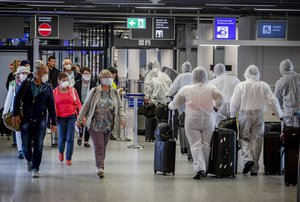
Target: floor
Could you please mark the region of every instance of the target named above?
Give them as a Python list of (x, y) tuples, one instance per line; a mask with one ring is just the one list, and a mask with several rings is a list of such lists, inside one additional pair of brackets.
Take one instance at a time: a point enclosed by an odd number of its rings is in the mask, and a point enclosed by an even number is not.
[[(13, 202), (26, 201), (31, 202), (36, 201), (40, 202), (45, 201), (103, 201), (118, 202), (137, 201), (150, 202), (154, 201), (175, 202), (179, 202), (183, 201), (188, 202), (198, 201), (211, 202), (233, 202), (237, 201), (246, 202), (263, 202), (268, 201), (277, 202), (292, 202), (296, 201), (296, 195), (297, 187), (293, 186), (285, 187), (283, 176), (264, 176), (262, 166), (259, 175), (255, 177), (241, 174), (242, 165), (239, 165), (238, 173), (235, 178), (217, 178), (210, 176), (201, 180), (193, 180), (192, 163), (188, 162), (186, 156), (179, 153), (179, 145), (177, 142), (176, 167), (175, 176), (171, 175), (166, 176), (159, 174), (154, 175), (153, 168), (153, 143), (145, 142), (143, 136), (138, 136), (138, 142), (145, 147), (141, 149), (126, 148), (133, 142), (109, 141), (109, 143), (105, 167), (105, 177), (102, 179), (96, 178), (96, 168), (95, 170), (93, 149), (75, 145), (75, 150), (73, 156), (73, 165), (69, 167), (58, 161), (57, 154), (57, 148), (50, 147), (50, 137), (49, 133), (46, 137), (42, 162), (40, 170), (41, 178), (33, 179), (26, 169), (26, 161), (17, 159), (17, 155), (16, 148), (11, 147), (11, 141), (4, 137), (0, 137), (0, 201), (7, 202), (11, 201)], [(128, 123), (128, 136), (132, 139), (132, 124)]]

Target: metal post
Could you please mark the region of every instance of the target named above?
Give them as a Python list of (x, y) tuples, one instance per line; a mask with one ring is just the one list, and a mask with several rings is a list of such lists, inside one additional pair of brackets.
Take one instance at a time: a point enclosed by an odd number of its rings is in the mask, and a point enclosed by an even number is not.
[(134, 134), (133, 145), (127, 146), (129, 148), (139, 149), (143, 148), (143, 146), (138, 144), (137, 135), (138, 131), (137, 122), (137, 116), (138, 116), (137, 112), (138, 106), (137, 107), (138, 103), (138, 97), (134, 97), (134, 123), (133, 130)]
[[(127, 138), (126, 128), (127, 126), (124, 128), (123, 129), (120, 125), (119, 130), (119, 136), (121, 137), (117, 138), (117, 141), (131, 141), (131, 139)], [(126, 115), (126, 101), (123, 95), (122, 94), (122, 99), (124, 108), (124, 112)]]

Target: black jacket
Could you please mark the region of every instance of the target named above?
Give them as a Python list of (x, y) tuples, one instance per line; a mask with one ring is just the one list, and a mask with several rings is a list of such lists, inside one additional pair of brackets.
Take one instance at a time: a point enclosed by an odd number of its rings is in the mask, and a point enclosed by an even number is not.
[[(74, 86), (74, 87), (76, 90), (80, 99), (82, 104), (83, 104), (83, 101), (81, 96), (82, 84), (82, 80), (77, 80)], [(90, 83), (90, 85), (88, 91), (97, 85), (96, 84), (95, 82), (91, 80)]]
[(57, 82), (58, 75), (60, 72), (60, 70), (59, 70), (54, 67), (51, 71), (49, 67), (49, 82), (53, 89), (57, 87), (58, 83)]
[(23, 119), (24, 121), (35, 120), (40, 120), (47, 117), (47, 109), (48, 111), (50, 116), (51, 122), (52, 125), (56, 125), (56, 114), (55, 109), (53, 92), (51, 87), (49, 83), (41, 85), (41, 89), (39, 93), (36, 97), (34, 97), (31, 88), (32, 84), (34, 86), (33, 79), (29, 81), (26, 80), (21, 84), (16, 93), (14, 100), (13, 115), (17, 117), (20, 113), (21, 99), (23, 103)]

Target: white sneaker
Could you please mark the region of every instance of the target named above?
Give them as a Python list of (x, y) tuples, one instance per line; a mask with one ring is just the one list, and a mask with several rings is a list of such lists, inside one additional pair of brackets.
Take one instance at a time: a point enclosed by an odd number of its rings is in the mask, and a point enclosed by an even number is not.
[(35, 169), (32, 169), (32, 177), (35, 178), (39, 178), (40, 176), (39, 172)]
[(101, 168), (97, 170), (97, 175), (99, 178), (103, 178), (104, 176), (104, 170), (105, 169)]

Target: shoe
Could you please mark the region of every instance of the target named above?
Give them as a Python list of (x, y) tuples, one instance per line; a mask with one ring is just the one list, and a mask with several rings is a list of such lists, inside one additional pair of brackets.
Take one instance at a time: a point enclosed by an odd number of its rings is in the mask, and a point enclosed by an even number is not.
[(32, 162), (27, 162), (27, 171), (30, 172), (32, 171)]
[(99, 178), (103, 178), (104, 176), (104, 170), (105, 169), (101, 168), (97, 170), (97, 175)]
[(79, 146), (82, 144), (82, 140), (80, 139), (79, 140), (78, 138), (77, 143)]
[(72, 161), (70, 160), (66, 160), (66, 164), (67, 166), (71, 166), (72, 165)]
[(198, 180), (199, 180), (203, 177), (206, 177), (206, 172), (203, 170), (198, 171), (197, 173), (193, 178), (193, 179)]
[(17, 146), (16, 142), (15, 144), (14, 142), (11, 146), (14, 148)]
[(243, 174), (247, 174), (251, 169), (251, 168), (254, 164), (254, 162), (252, 161), (248, 161), (245, 165), (243, 170)]
[(39, 178), (40, 176), (40, 175), (37, 169), (32, 169), (32, 177), (35, 178)]
[(64, 157), (63, 153), (60, 153), (59, 151), (58, 159), (59, 157), (59, 161), (63, 162), (64, 161)]
[(84, 147), (90, 147), (90, 144), (86, 142), (85, 144), (84, 142)]
[(19, 158), (20, 159), (24, 159), (24, 155), (22, 151), (19, 151), (18, 159)]
[(253, 176), (257, 176), (257, 172), (250, 172), (250, 175)]
[(112, 134), (110, 137), (110, 140), (116, 140), (116, 139)]
[(187, 148), (182, 148), (181, 150), (181, 154), (183, 154), (187, 153)]

